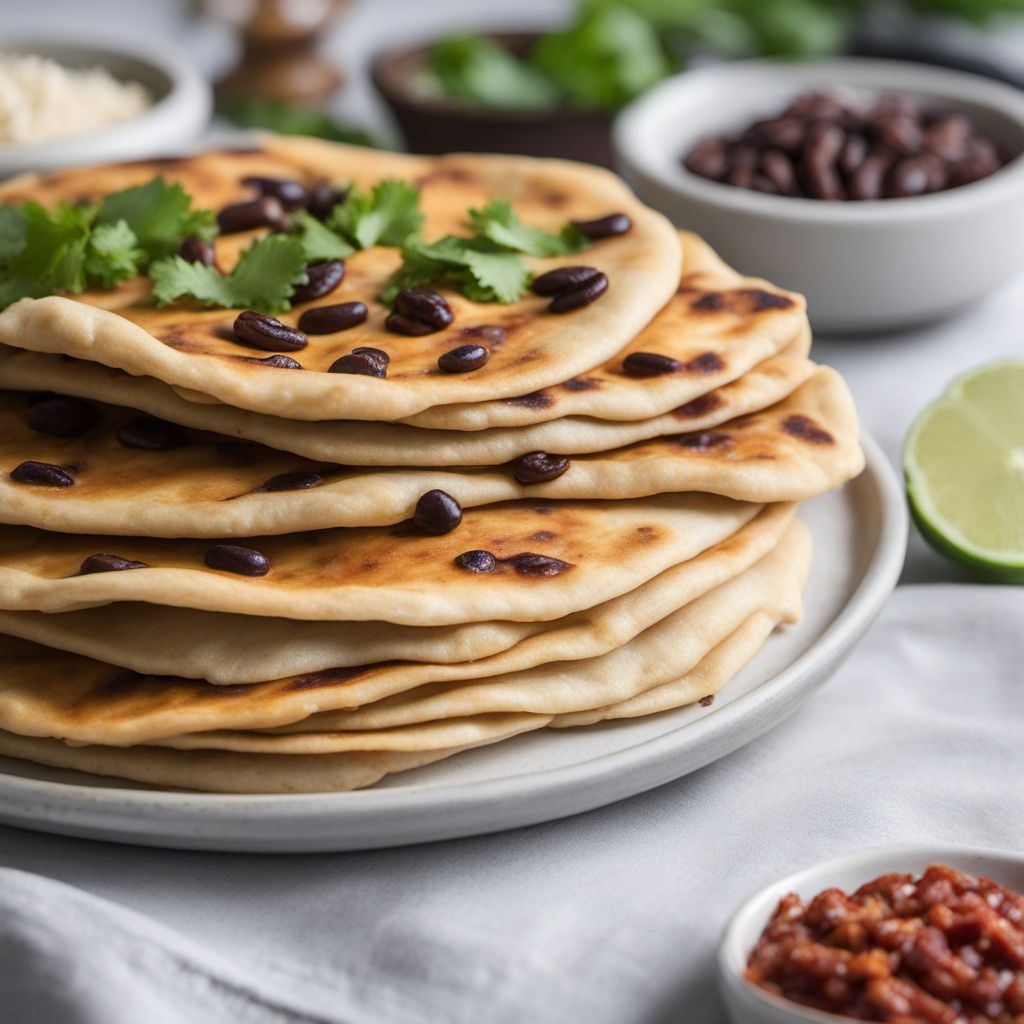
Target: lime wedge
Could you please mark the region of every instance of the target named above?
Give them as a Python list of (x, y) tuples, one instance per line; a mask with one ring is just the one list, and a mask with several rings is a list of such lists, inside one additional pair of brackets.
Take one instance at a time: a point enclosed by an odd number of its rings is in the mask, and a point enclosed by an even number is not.
[(904, 451), (904, 469), (911, 510), (923, 535), (939, 551), (961, 562), (1011, 578), (1024, 580), (1024, 362), (1008, 361), (986, 365), (955, 380), (944, 395), (921, 414), (910, 431)]

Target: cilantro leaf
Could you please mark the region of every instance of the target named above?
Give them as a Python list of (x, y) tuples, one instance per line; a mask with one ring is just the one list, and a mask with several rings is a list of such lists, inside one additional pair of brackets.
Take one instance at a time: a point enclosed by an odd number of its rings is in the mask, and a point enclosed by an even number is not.
[(140, 265), (145, 261), (146, 253), (138, 247), (136, 235), (123, 219), (114, 223), (97, 225), (91, 232), (85, 254), (85, 270), (87, 275), (104, 287), (108, 288), (139, 273)]
[(402, 248), (403, 264), (392, 277), (381, 297), (382, 302), (390, 304), (399, 291), (404, 288), (436, 283), (450, 284), (476, 302), (514, 303), (525, 294), (530, 282), (530, 271), (519, 254), (502, 250), (486, 239), (474, 238), (468, 239), (450, 235), (429, 244), (418, 238), (410, 238)]
[(613, 112), (670, 73), (671, 67), (654, 26), (637, 11), (620, 3), (611, 2), (592, 5), (585, 10), (577, 22), (567, 30), (548, 34), (540, 38), (530, 54), (530, 62), (549, 77), (575, 107)]
[(3, 205), (0, 209), (0, 266), (12, 260), (20, 254), (26, 245), (26, 218), (24, 212), (15, 206)]
[(310, 263), (327, 260), (344, 259), (351, 255), (356, 250), (344, 238), (305, 211), (298, 211), (292, 217), (296, 229), (295, 236), (301, 243), (307, 259)]
[(550, 257), (577, 252), (587, 247), (589, 243), (585, 236), (570, 224), (565, 225), (560, 235), (524, 225), (507, 199), (493, 198), (481, 209), (473, 208), (469, 210), (469, 222), (476, 235), (490, 240), (502, 248), (538, 257)]
[(443, 39), (432, 47), (429, 55), (430, 77), (422, 85), (442, 95), (492, 109), (529, 110), (551, 109), (560, 103), (560, 92), (541, 71), (518, 58), (493, 39), (483, 36), (465, 34)]
[(532, 276), (524, 261), (516, 254), (504, 252), (492, 253), (470, 250), (465, 253), (466, 271), (462, 287), (465, 295), (475, 302), (496, 302), (507, 304), (515, 302), (526, 294)]
[(31, 201), (22, 205), (21, 210), (25, 219), (25, 240), (23, 248), (16, 258), (16, 271), (19, 276), (45, 292), (63, 290), (73, 293), (82, 292), (85, 287), (85, 257), (94, 209), (86, 205), (73, 205), (62, 201), (50, 212), (37, 202)]
[(214, 269), (197, 262), (191, 263), (176, 255), (159, 260), (150, 266), (149, 274), (153, 281), (153, 298), (158, 306), (165, 306), (186, 295), (207, 306), (214, 305), (229, 308), (250, 308), (268, 312), (279, 312), (290, 308), (289, 299), (295, 286), (306, 282), (306, 255), (301, 241), (295, 237), (278, 234), (256, 239), (241, 255), (238, 262), (229, 274), (221, 275)]
[(101, 203), (96, 221), (98, 225), (114, 224), (122, 220), (134, 232), (139, 246), (152, 259), (168, 256), (176, 251), (187, 237), (196, 235), (209, 242), (216, 232), (216, 220), (212, 211), (192, 209), (190, 196), (179, 183), (168, 183), (163, 177), (158, 177), (145, 184), (110, 194)]
[(353, 188), (344, 202), (336, 205), (326, 225), (341, 235), (358, 249), (366, 249), (375, 245), (398, 246), (419, 230), (424, 218), (419, 209), (419, 189), (410, 183), (394, 179), (387, 179), (378, 183), (368, 192)]

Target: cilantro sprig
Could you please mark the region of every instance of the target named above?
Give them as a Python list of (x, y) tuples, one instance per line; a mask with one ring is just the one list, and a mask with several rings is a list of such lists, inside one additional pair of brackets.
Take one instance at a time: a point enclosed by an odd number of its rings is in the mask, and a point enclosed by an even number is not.
[(57, 292), (78, 294), (91, 286), (109, 288), (142, 272), (153, 261), (176, 249), (192, 233), (210, 239), (217, 228), (212, 213), (192, 209), (190, 199), (182, 187), (157, 178), (147, 184), (110, 194), (99, 204), (60, 202), (50, 210), (35, 201), (0, 206), (0, 309), (23, 297), (39, 297)]
[(531, 278), (529, 269), (521, 255), (549, 257), (578, 252), (590, 245), (588, 239), (569, 223), (557, 234), (523, 224), (508, 199), (492, 198), (483, 208), (470, 208), (467, 219), (473, 234), (468, 237), (448, 235), (428, 244), (417, 236), (408, 238), (402, 248), (402, 266), (395, 272), (380, 298), (389, 305), (402, 288), (444, 283), (455, 288), (474, 301), (510, 304), (523, 297), (528, 290)]
[(307, 283), (307, 255), (299, 238), (281, 234), (258, 238), (242, 252), (236, 265), (228, 274), (222, 275), (215, 269), (198, 262), (188, 262), (179, 255), (168, 257), (154, 263), (149, 270), (153, 283), (153, 298), (158, 306), (165, 306), (184, 296), (190, 296), (202, 305), (229, 308), (249, 308), (269, 312), (279, 312), (290, 308), (289, 299), (296, 285)]

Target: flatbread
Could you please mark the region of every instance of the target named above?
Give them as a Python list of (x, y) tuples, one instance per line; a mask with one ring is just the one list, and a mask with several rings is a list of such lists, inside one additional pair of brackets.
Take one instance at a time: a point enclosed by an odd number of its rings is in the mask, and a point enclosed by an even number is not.
[[(92, 745), (75, 747), (56, 740), (0, 733), (0, 755), (45, 765), (138, 782), (171, 789), (187, 789), (219, 793), (290, 793), (348, 791), (371, 786), (387, 775), (420, 767), (460, 753), (461, 749), (408, 752), (361, 752), (316, 756), (235, 754), (221, 751), (177, 751), (149, 747), (113, 748)], [(535, 728), (534, 718), (523, 718), (529, 728)]]
[[(499, 713), (565, 714), (625, 701), (653, 687), (671, 682), (692, 668), (759, 610), (767, 613), (777, 622), (796, 622), (801, 612), (801, 596), (810, 566), (811, 540), (805, 525), (794, 520), (775, 549), (748, 570), (699, 597), (610, 652), (591, 659), (540, 665), (530, 670), (465, 682), (430, 683), (353, 710), (320, 713), (275, 731), (277, 735), (387, 729), (443, 719)], [(214, 746), (241, 750), (297, 752), (302, 745), (270, 746), (236, 730), (173, 738), (167, 742), (177, 746)]]
[[(10, 470), (27, 460), (76, 467), (74, 487), (45, 487), (17, 482), (7, 474), (0, 475), (0, 521), (74, 533), (139, 534), (155, 537), (246, 537), (254, 533), (281, 534), (341, 527), (389, 525), (412, 518), (419, 496), (437, 488), (449, 493), (465, 508), (522, 498), (547, 500), (630, 499), (671, 492), (700, 491), (756, 502), (799, 501), (818, 495), (857, 474), (862, 468), (854, 403), (838, 373), (821, 366), (810, 379), (777, 406), (714, 429), (656, 438), (609, 452), (573, 457), (566, 473), (547, 483), (520, 485), (509, 467), (467, 470), (346, 470), (338, 466), (314, 464), (263, 447), (239, 448), (218, 435), (196, 435), (190, 445), (158, 452), (123, 447), (116, 438), (119, 427), (135, 417), (133, 411), (96, 405), (103, 419), (84, 436), (70, 440), (37, 433), (26, 424), (27, 401), (21, 393), (0, 391), (0, 468)], [(320, 485), (287, 490), (266, 489), (267, 482), (295, 472), (315, 472)]]
[(592, 725), (600, 722), (651, 715), (677, 709), (715, 696), (757, 653), (778, 623), (771, 611), (763, 610), (757, 612), (711, 651), (689, 672), (677, 679), (651, 688), (633, 697), (607, 706), (555, 716), (548, 724), (554, 728), (565, 728)]
[[(329, 673), (251, 686), (216, 687), (202, 682), (126, 674), (110, 665), (1, 636), (0, 651), (5, 668), (0, 694), (0, 729), (14, 733), (113, 746), (147, 745), (192, 733), (210, 734), (200, 740), (173, 740), (180, 745), (244, 745), (244, 738), (226, 736), (225, 729), (246, 734), (292, 725), (278, 734), (389, 729), (448, 718), (469, 719), (501, 713), (549, 715), (608, 705), (675, 678), (759, 609), (776, 612), (778, 618), (795, 619), (811, 549), (806, 529), (794, 521), (777, 548), (745, 572), (702, 595), (622, 645), (598, 657), (551, 664), (480, 680), (405, 688), (354, 711), (332, 711), (352, 702), (363, 672)], [(476, 741), (465, 730), (407, 742), (455, 746)], [(305, 752), (300, 741), (276, 741), (281, 752)], [(274, 744), (254, 736), (251, 749), (271, 749)], [(378, 748), (387, 741), (379, 736), (366, 740)], [(316, 751), (325, 751), (330, 740), (320, 739)]]
[(548, 623), (495, 621), (447, 627), (416, 627), (377, 622), (353, 623), (300, 622), (128, 603), (60, 614), (0, 611), (0, 632), (148, 675), (194, 678), (220, 685), (246, 684), (344, 668), (367, 667), (357, 675), (346, 674), (342, 706), (358, 706), (430, 680), (476, 678), (530, 668), (543, 663), (594, 657), (615, 648), (676, 609), (748, 568), (774, 548), (795, 511), (795, 505), (770, 505), (730, 537), (629, 592), (596, 607)]
[[(433, 750), (413, 752), (365, 752), (306, 755), (235, 753), (216, 750), (177, 750), (147, 746), (127, 748), (67, 745), (61, 741), (0, 732), (0, 754), (34, 762), (172, 788), (185, 788), (225, 793), (278, 793), (352, 790), (372, 785), (388, 774), (412, 769), (455, 755), (460, 750)], [(669, 710), (717, 693), (728, 680), (754, 656), (775, 624), (769, 612), (758, 612), (681, 678), (653, 688), (626, 701), (592, 710), (556, 716), (548, 723), (554, 727), (584, 726), (607, 720)], [(548, 716), (526, 714), (515, 716), (527, 732), (538, 728), (548, 722)]]
[[(801, 336), (809, 343), (805, 299), (761, 279), (744, 277), (726, 265), (698, 235), (680, 231), (683, 249), (683, 273), (675, 295), (650, 323), (610, 359), (586, 373), (535, 391), (521, 390), (516, 398), (478, 403), (440, 406), (406, 418), (405, 422), (430, 429), (480, 430), (485, 428), (526, 426), (575, 415), (614, 421), (642, 420), (661, 415), (739, 377)], [(636, 379), (623, 374), (622, 362), (631, 352), (650, 352), (672, 357), (680, 363), (678, 371), (662, 376)]]
[[(467, 510), (459, 527), (445, 536), (427, 536), (407, 527), (359, 528), (247, 540), (244, 545), (268, 557), (271, 571), (259, 578), (205, 567), (208, 542), (54, 534), (27, 527), (0, 527), (0, 609), (56, 612), (125, 601), (305, 620), (352, 621), (380, 620), (410, 625), (430, 626), (499, 619), (543, 622), (614, 598), (729, 536), (756, 515), (762, 506), (699, 493), (616, 502), (507, 503)], [(146, 568), (81, 575), (78, 567), (93, 554), (107, 554), (146, 564)], [(472, 572), (455, 564), (457, 555), (476, 550), (490, 551), (498, 561), (491, 572)], [(526, 554), (560, 560), (531, 573)]]
[(804, 357), (810, 340), (807, 329), (780, 354), (757, 365), (742, 377), (672, 411), (651, 419), (619, 422), (578, 416), (543, 422), (530, 426), (475, 431), (427, 430), (403, 425), (349, 421), (297, 422), (218, 405), (186, 401), (171, 388), (151, 378), (135, 378), (96, 363), (64, 360), (57, 356), (14, 349), (0, 344), (0, 388), (43, 392), (52, 391), (134, 409), (184, 426), (251, 441), (316, 461), (354, 466), (463, 466), (496, 465), (535, 450), (570, 455), (603, 451), (681, 430), (702, 430), (771, 405), (785, 398), (811, 375), (815, 366)]
[[(148, 279), (135, 279), (110, 292), (20, 300), (0, 315), (0, 343), (92, 360), (209, 396), (234, 406), (298, 420), (338, 419), (393, 420), (439, 405), (510, 397), (563, 381), (592, 368), (622, 349), (668, 301), (679, 282), (682, 246), (667, 219), (643, 206), (614, 174), (588, 165), (508, 156), (455, 154), (437, 158), (417, 157), (308, 139), (267, 137), (260, 151), (215, 151), (179, 159), (61, 171), (39, 179), (19, 179), (0, 187), (1, 201), (77, 199), (99, 195), (161, 175), (183, 183), (197, 206), (215, 209), (252, 194), (240, 182), (249, 175), (352, 181), (364, 188), (391, 176), (420, 183), (427, 239), (463, 230), (468, 210), (500, 195), (510, 200), (526, 224), (558, 231), (568, 218), (587, 219), (619, 211), (634, 222), (628, 233), (596, 243), (583, 255), (528, 261), (538, 273), (582, 261), (607, 273), (611, 285), (596, 303), (563, 315), (547, 312), (548, 300), (532, 295), (508, 306), (474, 303), (457, 294), (445, 293), (456, 316), (452, 328), (415, 339), (387, 332), (383, 325), (388, 311), (376, 298), (401, 260), (395, 248), (374, 247), (349, 257), (345, 281), (325, 302), (364, 301), (371, 311), (366, 323), (343, 332), (315, 337), (297, 356), (303, 369), (283, 369), (258, 363), (267, 354), (237, 343), (231, 329), (237, 310), (192, 310), (181, 303), (159, 311), (149, 300)], [(481, 325), (501, 325), (509, 334), (501, 344), (492, 344), (488, 364), (470, 374), (443, 374), (437, 367), (438, 356), (467, 340), (464, 329)], [(326, 372), (330, 365), (359, 345), (384, 349), (391, 357), (387, 379)], [(228, 270), (248, 236), (234, 234), (217, 239), (218, 264)], [(304, 305), (280, 318), (294, 325)]]

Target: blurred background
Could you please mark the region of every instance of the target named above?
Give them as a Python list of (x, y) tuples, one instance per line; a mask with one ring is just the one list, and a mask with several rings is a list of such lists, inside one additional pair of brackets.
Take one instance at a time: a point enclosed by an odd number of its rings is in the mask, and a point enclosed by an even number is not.
[(32, 36), (179, 48), (218, 89), (219, 126), (242, 123), (435, 152), (457, 147), (550, 152), (607, 162), (607, 119), (624, 104), (675, 70), (721, 60), (758, 56), (804, 59), (839, 53), (870, 54), (934, 62), (978, 71), (1024, 87), (1024, 0), (906, 0), (868, 3), (858, 0), (336, 0), (40, 0), (34, 4), (0, 4), (0, 42)]

